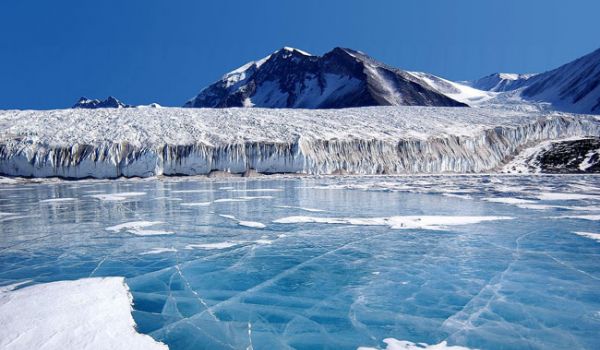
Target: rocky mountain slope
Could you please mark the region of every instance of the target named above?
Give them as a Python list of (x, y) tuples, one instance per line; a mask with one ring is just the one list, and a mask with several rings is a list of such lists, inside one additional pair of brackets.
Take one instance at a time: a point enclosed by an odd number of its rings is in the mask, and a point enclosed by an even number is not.
[(341, 48), (336, 48), (322, 56), (313, 56), (301, 50), (285, 47), (260, 60), (251, 62), (227, 74), (220, 80), (204, 89), (195, 97), (186, 103), (184, 107), (210, 107), (214, 108), (231, 107), (302, 108), (314, 109), (321, 108), (340, 108), (370, 106), (395, 106), (399, 105), (424, 106), (466, 106), (466, 104), (451, 98), (431, 87), (418, 76), (386, 65), (373, 59), (362, 52)]

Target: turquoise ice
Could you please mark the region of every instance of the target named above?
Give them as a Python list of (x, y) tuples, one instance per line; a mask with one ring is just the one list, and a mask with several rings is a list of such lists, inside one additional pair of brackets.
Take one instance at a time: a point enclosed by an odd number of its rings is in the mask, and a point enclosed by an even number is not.
[(163, 179), (32, 183), (0, 186), (0, 286), (29, 280), (25, 285), (98, 276), (124, 276), (134, 298), (133, 315), (139, 330), (167, 344), (172, 349), (355, 349), (361, 346), (385, 349), (384, 339), (391, 338), (417, 343), (457, 345), (483, 349), (597, 349), (600, 340), (600, 180), (597, 176), (419, 176), (415, 177), (358, 177), (227, 179)]

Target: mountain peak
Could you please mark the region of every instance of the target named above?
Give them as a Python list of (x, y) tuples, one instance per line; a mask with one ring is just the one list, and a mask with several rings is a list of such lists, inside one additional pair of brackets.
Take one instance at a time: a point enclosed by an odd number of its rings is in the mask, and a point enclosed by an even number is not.
[(105, 100), (91, 99), (85, 97), (81, 97), (76, 104), (71, 107), (74, 108), (89, 109), (106, 108), (127, 108), (132, 107), (120, 101), (116, 98), (112, 96), (108, 96)]
[(459, 106), (466, 106), (436, 90), (414, 76), (379, 62), (361, 52), (346, 48), (337, 47), (322, 56), (314, 56), (296, 48), (285, 47), (258, 61), (253, 61), (223, 76), (221, 80), (204, 89), (194, 98), (186, 103), (184, 107), (211, 107), (215, 108), (232, 107), (299, 108), (339, 108), (384, 105)]
[(296, 48), (285, 46), (284, 47), (276, 51), (276, 53), (281, 52), (289, 52), (298, 53), (305, 56), (314, 56), (309, 53), (305, 51)]

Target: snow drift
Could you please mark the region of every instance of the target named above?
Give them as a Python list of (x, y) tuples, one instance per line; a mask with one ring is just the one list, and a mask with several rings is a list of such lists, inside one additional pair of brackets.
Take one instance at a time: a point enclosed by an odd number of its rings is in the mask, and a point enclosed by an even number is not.
[(15, 176), (85, 178), (147, 177), (157, 175), (190, 175), (209, 174), (216, 171), (240, 174), (251, 172), (265, 173), (352, 174), (457, 173), (490, 172), (498, 169), (522, 149), (546, 140), (570, 137), (600, 135), (600, 123), (597, 117), (591, 116), (477, 108), (371, 107), (339, 110), (238, 109), (184, 109), (180, 108), (140, 109), (79, 109), (44, 111), (0, 111), (0, 174)]

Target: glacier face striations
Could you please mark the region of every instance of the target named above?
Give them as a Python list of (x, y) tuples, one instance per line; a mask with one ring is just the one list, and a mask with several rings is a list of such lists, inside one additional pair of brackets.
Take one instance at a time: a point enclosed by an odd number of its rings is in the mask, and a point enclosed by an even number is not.
[(0, 111), (0, 174), (13, 176), (83, 178), (148, 177), (158, 175), (199, 175), (220, 172), (239, 174), (249, 173), (364, 174), (461, 173), (486, 172), (498, 170), (521, 150), (547, 140), (571, 137), (600, 136), (600, 118), (592, 116), (478, 108), (403, 107), (370, 107), (338, 110), (238, 109), (192, 109), (172, 108), (150, 109), (118, 109), (30, 111)]

